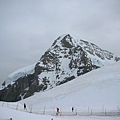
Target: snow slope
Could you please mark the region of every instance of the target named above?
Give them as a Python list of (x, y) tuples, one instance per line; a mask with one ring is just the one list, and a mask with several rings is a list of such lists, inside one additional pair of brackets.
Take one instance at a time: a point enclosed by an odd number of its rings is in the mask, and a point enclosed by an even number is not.
[[(47, 115), (46, 116), (33, 114), (19, 111), (14, 110), (4, 107), (0, 107), (0, 114), (1, 112), (0, 116), (0, 120), (7, 120), (11, 118), (14, 120), (52, 120), (50, 119), (54, 117)], [(56, 118), (54, 116), (55, 120), (60, 120), (62, 119)]]
[(105, 66), (96, 70), (94, 70), (88, 73), (81, 76), (80, 76), (74, 80), (64, 84), (56, 87), (48, 91), (44, 92), (35, 93), (33, 96), (23, 100), (19, 102), (19, 103), (23, 104), (24, 102), (29, 105), (32, 105), (33, 109), (44, 109), (45, 106), (47, 110), (48, 109), (56, 108), (57, 106), (59, 107), (63, 110), (70, 110), (72, 106), (76, 108), (78, 110), (86, 110), (88, 107), (88, 105), (90, 109), (97, 110), (105, 109), (109, 110), (116, 111), (118, 105), (119, 107), (120, 105), (120, 62), (117, 62), (117, 63), (107, 66)]
[(59, 116), (55, 117), (57, 116), (44, 115), (40, 115), (28, 113), (14, 110), (4, 107), (0, 107), (0, 120), (9, 120), (11, 118), (14, 120), (53, 120), (51, 119), (56, 120), (119, 120), (120, 118), (120, 117), (112, 116), (114, 117), (104, 116)]
[(119, 120), (120, 118), (120, 117), (112, 116), (114, 117), (106, 116), (55, 116), (45, 115), (41, 115), (29, 113), (19, 111), (13, 110), (5, 107), (1, 107), (0, 105), (0, 120), (9, 120), (11, 118), (14, 120), (53, 120), (51, 119), (56, 120)]

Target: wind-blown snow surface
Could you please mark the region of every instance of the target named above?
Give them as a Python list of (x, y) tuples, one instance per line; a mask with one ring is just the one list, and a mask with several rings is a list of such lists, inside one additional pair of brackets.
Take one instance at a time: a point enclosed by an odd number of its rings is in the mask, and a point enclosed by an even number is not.
[(74, 80), (64, 84), (56, 87), (48, 91), (44, 92), (35, 93), (33, 96), (19, 102), (23, 104), (24, 102), (29, 105), (32, 105), (32, 108), (35, 109), (44, 109), (44, 107), (47, 109), (52, 109), (58, 107), (60, 107), (61, 110), (70, 110), (72, 106), (76, 108), (78, 111), (81, 110), (87, 110), (88, 107), (93, 110), (99, 110), (103, 109), (115, 111), (117, 110), (117, 106), (120, 106), (120, 62), (117, 62), (117, 63), (107, 66), (105, 66), (96, 70), (94, 70), (77, 78)]

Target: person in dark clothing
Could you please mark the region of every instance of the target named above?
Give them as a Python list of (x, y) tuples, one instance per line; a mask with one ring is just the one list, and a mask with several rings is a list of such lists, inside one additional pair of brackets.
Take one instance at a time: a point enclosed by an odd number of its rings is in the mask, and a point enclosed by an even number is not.
[(56, 108), (57, 112), (56, 110), (56, 116), (57, 114), (57, 117), (60, 112), (58, 107)]
[(74, 107), (72, 107), (72, 113), (74, 111)]
[(57, 113), (59, 113), (59, 108), (57, 106)]
[(26, 105), (24, 102), (24, 110), (27, 110)]

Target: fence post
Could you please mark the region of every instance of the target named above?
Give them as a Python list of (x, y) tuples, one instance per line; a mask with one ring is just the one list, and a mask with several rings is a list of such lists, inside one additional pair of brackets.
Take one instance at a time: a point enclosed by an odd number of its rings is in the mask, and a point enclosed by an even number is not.
[(117, 107), (117, 111), (119, 112), (120, 111), (119, 104)]
[(107, 115), (106, 110), (105, 108), (105, 117)]
[(4, 105), (4, 100), (2, 106), (3, 108)]
[(104, 114), (104, 105), (102, 105), (102, 111)]
[(30, 113), (32, 113), (32, 104), (30, 108)]
[(88, 114), (90, 109), (88, 105)]
[(18, 105), (17, 103), (16, 110), (18, 110)]
[(8, 106), (8, 101), (7, 103), (7, 108)]
[(76, 116), (77, 114), (77, 108), (76, 110)]
[(91, 110), (91, 116), (92, 114), (92, 108)]
[(44, 108), (43, 114), (45, 114), (45, 105)]
[(60, 113), (60, 117), (62, 114), (62, 109), (60, 107), (60, 112), (59, 110)]

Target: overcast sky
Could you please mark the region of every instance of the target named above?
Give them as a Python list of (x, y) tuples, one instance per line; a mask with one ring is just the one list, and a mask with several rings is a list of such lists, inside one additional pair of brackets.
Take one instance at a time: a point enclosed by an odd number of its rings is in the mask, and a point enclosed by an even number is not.
[(0, 84), (6, 79), (8, 75), (18, 69), (32, 64), (37, 62), (40, 58), (43, 53), (48, 49), (56, 38), (61, 35), (68, 33), (73, 34), (77, 36), (82, 39), (86, 40), (95, 44), (104, 49), (112, 52), (120, 56), (120, 0), (0, 0)]

